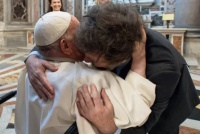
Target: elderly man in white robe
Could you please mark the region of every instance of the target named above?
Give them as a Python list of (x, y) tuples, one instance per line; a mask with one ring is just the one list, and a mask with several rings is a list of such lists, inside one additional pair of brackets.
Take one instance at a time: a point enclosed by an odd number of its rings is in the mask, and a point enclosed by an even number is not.
[[(138, 74), (130, 70), (125, 80), (117, 76), (113, 73), (109, 71), (103, 71), (97, 70), (80, 61), (84, 60), (84, 55), (77, 49), (74, 43), (74, 32), (79, 23), (76, 18), (68, 13), (58, 11), (60, 12), (50, 12), (41, 17), (36, 24), (34, 31), (34, 38), (39, 51), (43, 59), (45, 59), (59, 68), (56, 72), (46, 71), (46, 75), (50, 83), (55, 89), (55, 96), (53, 100), (43, 101), (37, 94), (30, 82), (25, 67), (19, 76), (17, 100), (15, 115), (15, 129), (17, 134), (62, 134), (76, 121), (77, 123), (79, 134), (96, 134), (101, 133), (98, 129), (79, 114), (76, 103), (77, 99), (76, 98), (77, 90), (87, 90), (88, 86), (83, 84), (90, 83), (90, 92), (94, 98), (100, 95), (98, 94), (94, 94), (96, 89), (104, 95), (108, 95), (113, 105), (108, 107), (114, 108), (114, 117), (110, 117), (111, 120), (114, 120), (116, 127), (121, 128), (135, 127), (140, 126), (147, 120), (151, 110), (150, 108), (154, 102), (155, 98), (155, 85), (151, 82)], [(106, 101), (102, 100), (102, 102), (97, 102), (93, 105), (100, 105)]]

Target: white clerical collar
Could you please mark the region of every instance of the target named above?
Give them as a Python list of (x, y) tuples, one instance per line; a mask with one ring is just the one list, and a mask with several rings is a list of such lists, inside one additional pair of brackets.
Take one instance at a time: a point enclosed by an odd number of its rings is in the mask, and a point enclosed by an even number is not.
[(42, 57), (42, 59), (50, 61), (64, 62), (70, 62), (75, 63), (77, 61), (73, 60), (75, 59), (65, 58), (51, 57)]

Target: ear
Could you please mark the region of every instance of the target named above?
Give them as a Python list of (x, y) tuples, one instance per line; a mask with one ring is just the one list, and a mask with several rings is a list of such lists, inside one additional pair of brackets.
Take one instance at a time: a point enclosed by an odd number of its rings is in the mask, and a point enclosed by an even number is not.
[(72, 53), (71, 47), (68, 45), (65, 39), (61, 39), (60, 43), (60, 47), (62, 52), (67, 55), (71, 55)]

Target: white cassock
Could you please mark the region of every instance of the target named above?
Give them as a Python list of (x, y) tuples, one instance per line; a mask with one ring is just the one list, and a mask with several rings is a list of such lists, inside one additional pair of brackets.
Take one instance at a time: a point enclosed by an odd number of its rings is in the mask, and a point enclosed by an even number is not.
[(18, 84), (18, 89), (16, 106), (15, 117), (15, 129), (17, 134), (61, 134), (65, 133), (68, 128), (76, 121), (77, 123), (79, 134), (96, 134), (100, 133), (97, 128), (92, 125), (85, 119), (81, 117), (77, 109), (76, 103), (76, 97), (77, 89), (84, 84), (90, 84), (94, 83), (100, 93), (101, 88), (104, 88), (112, 103), (114, 108), (114, 120), (118, 128), (124, 128), (135, 127), (143, 125), (146, 120), (151, 112), (150, 108), (154, 102), (155, 98), (155, 84), (146, 79), (130, 70), (128, 74), (125, 80), (124, 80), (113, 73), (109, 71), (103, 71), (97, 70), (90, 68), (85, 64), (81, 62), (53, 62), (54, 65), (58, 66), (59, 70), (55, 72), (46, 71), (47, 78), (55, 90), (55, 98), (46, 102), (40, 99), (30, 83), (26, 72), (26, 68), (24, 68), (19, 77)]

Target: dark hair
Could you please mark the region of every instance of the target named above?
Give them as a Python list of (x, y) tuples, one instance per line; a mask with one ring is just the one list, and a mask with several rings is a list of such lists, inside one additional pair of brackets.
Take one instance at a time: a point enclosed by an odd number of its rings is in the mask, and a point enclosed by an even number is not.
[[(50, 12), (54, 11), (53, 10), (53, 8), (51, 6), (51, 1), (53, 0), (49, 0), (48, 9), (47, 13)], [(63, 3), (62, 0), (60, 0), (61, 2), (61, 7), (60, 11), (65, 11), (63, 7)]]
[(103, 55), (105, 56), (105, 60), (112, 64), (121, 62), (130, 58), (134, 50), (134, 41), (142, 41), (141, 27), (143, 23), (137, 11), (133, 6), (125, 4), (115, 4), (111, 2), (107, 2), (102, 5), (93, 6), (86, 16), (83, 17), (80, 27), (76, 29), (75, 41), (77, 46), (82, 52), (87, 53), (94, 53), (99, 56)]

